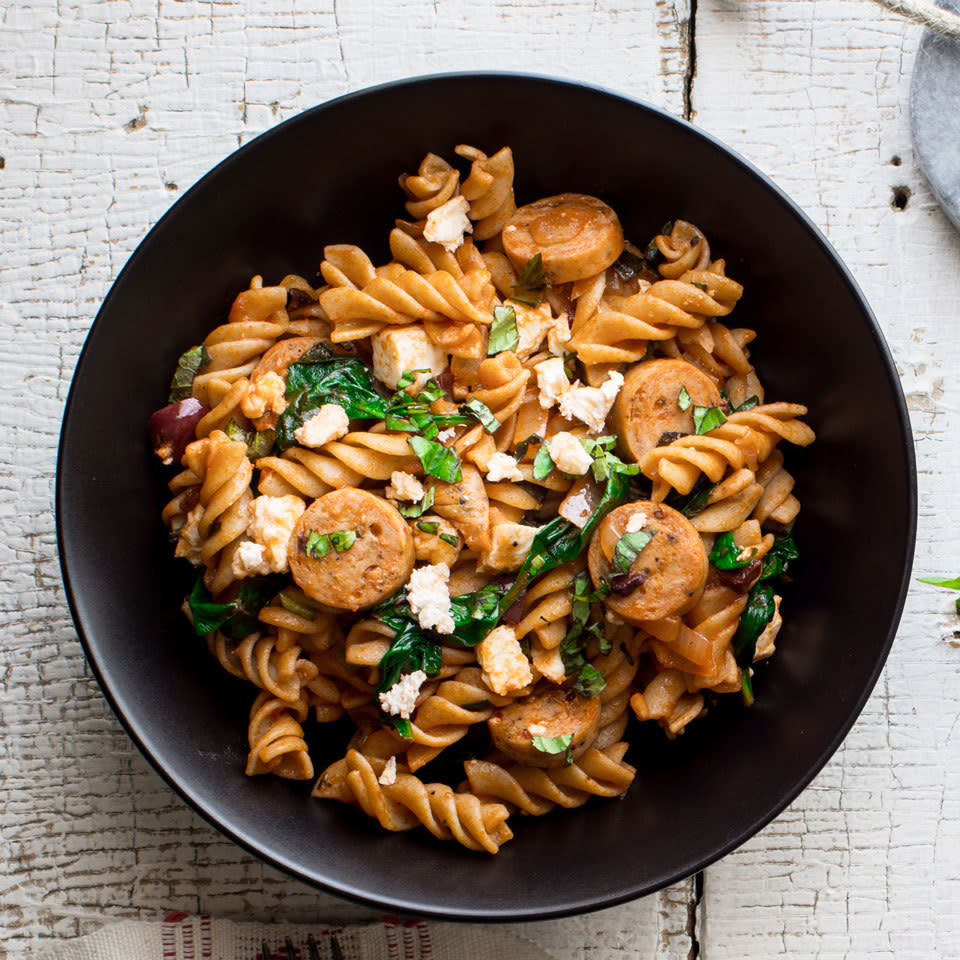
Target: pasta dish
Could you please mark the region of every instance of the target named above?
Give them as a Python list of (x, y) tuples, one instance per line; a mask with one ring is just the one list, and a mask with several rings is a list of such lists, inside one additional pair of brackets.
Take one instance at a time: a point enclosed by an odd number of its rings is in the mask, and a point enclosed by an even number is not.
[[(513, 154), (456, 146), (462, 168), (428, 153), (415, 174), (400, 177), (408, 215), (389, 231), (389, 258), (379, 266), (355, 244), (325, 246), (318, 284), (292, 274), (270, 287), (258, 275), (236, 298), (225, 321), (179, 357), (167, 404), (149, 420), (153, 448), (164, 464), (177, 467), (163, 514), (176, 554), (198, 570), (183, 612), (225, 670), (252, 685), (246, 773), (315, 781), (312, 796), (352, 804), (393, 832), (420, 827), (472, 850), (497, 853), (517, 819), (625, 793), (636, 772), (626, 759), (628, 723), (653, 722), (674, 739), (726, 693), (753, 703), (754, 663), (772, 656), (781, 621), (779, 591), (797, 554), (791, 531), (800, 508), (780, 443), (806, 446), (815, 439), (801, 404), (767, 400), (749, 351), (756, 332), (727, 322), (743, 292), (698, 226), (678, 218), (638, 246), (626, 239), (617, 212), (597, 197), (568, 192), (516, 206)], [(345, 745), (337, 761), (316, 772), (306, 738)]]

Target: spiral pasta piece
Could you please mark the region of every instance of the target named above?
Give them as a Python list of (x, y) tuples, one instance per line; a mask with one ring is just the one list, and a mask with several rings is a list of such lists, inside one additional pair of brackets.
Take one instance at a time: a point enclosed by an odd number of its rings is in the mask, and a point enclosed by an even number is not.
[(703, 270), (710, 262), (710, 247), (706, 237), (698, 227), (687, 221), (679, 219), (673, 222), (669, 233), (656, 236), (654, 241), (665, 261), (658, 267), (661, 275), (668, 278), (675, 278), (691, 270)]
[(622, 759), (629, 745), (619, 741), (601, 751), (593, 746), (567, 767), (536, 768), (517, 765), (505, 766), (486, 760), (468, 760), (464, 765), (470, 791), (484, 800), (498, 800), (529, 815), (543, 815), (556, 806), (570, 809), (581, 806), (594, 796), (615, 797), (624, 794), (635, 777), (635, 768)]
[(276, 698), (266, 691), (262, 691), (253, 703), (248, 729), (249, 753), (245, 773), (250, 776), (270, 773), (286, 779), (302, 780), (311, 779), (314, 774), (313, 766), (303, 734), (302, 724), (308, 713), (306, 698), (302, 697), (293, 703)]
[(408, 213), (417, 220), (424, 218), (433, 210), (445, 203), (456, 194), (459, 184), (459, 172), (441, 157), (429, 152), (421, 162), (415, 175), (402, 175), (399, 179), (400, 188), (409, 196), (405, 205)]
[(497, 235), (516, 208), (513, 189), (514, 165), (512, 150), (505, 146), (491, 156), (476, 148), (462, 144), (455, 147), (455, 152), (460, 156), (472, 161), (469, 177), (461, 184), (460, 193), (471, 204), (467, 215), (475, 222), (473, 234), (476, 240), (487, 240)]
[(328, 768), (320, 778), (313, 792), (314, 797), (336, 799), (355, 804), (389, 831), (403, 831), (423, 826), (438, 839), (457, 841), (469, 850), (496, 853), (513, 835), (507, 823), (509, 812), (504, 804), (483, 800), (465, 791), (456, 793), (447, 785), (440, 783), (426, 784), (412, 774), (398, 769), (395, 782), (384, 785), (378, 779), (385, 766), (383, 759), (365, 756), (355, 750), (349, 750), (340, 768)]
[(302, 649), (297, 645), (282, 646), (276, 635), (252, 633), (239, 641), (233, 641), (218, 631), (207, 638), (211, 650), (224, 668), (233, 675), (247, 680), (276, 698), (291, 703), (299, 700), (303, 686), (318, 675), (317, 667), (302, 655)]
[(780, 527), (789, 527), (794, 521), (800, 510), (800, 503), (792, 493), (794, 478), (784, 467), (784, 459), (781, 451), (775, 449), (757, 470), (756, 481), (762, 488), (763, 492), (752, 515), (762, 524), (772, 522)]
[(686, 679), (683, 673), (676, 669), (665, 669), (658, 673), (647, 683), (644, 689), (633, 694), (630, 700), (630, 706), (639, 721), (655, 720), (671, 738), (681, 734), (686, 726), (703, 712), (705, 705), (703, 695), (699, 693), (688, 693)]
[(517, 638), (521, 639), (530, 634), (534, 635), (545, 649), (551, 650), (559, 646), (568, 631), (568, 618), (572, 608), (572, 587), (577, 575), (586, 567), (583, 558), (561, 566), (541, 577), (527, 592), (523, 605), (524, 615), (514, 628)]
[(694, 528), (703, 533), (732, 531), (740, 526), (751, 514), (763, 495), (763, 489), (752, 470), (741, 468), (728, 475), (710, 491), (706, 507), (690, 520)]

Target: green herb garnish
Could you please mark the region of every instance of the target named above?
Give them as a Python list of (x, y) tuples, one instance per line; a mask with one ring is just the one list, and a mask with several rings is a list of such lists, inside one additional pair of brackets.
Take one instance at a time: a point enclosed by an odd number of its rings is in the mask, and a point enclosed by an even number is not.
[(439, 533), (439, 539), (447, 543), (452, 546), (457, 547), (460, 542), (458, 537), (454, 535), (446, 533)]
[(533, 736), (531, 741), (534, 748), (540, 752), (547, 754), (554, 755), (562, 753), (568, 750), (572, 742), (572, 734), (564, 734), (564, 735), (553, 737)]
[(436, 441), (417, 436), (408, 437), (408, 443), (418, 458), (426, 474), (448, 483), (457, 483), (462, 479), (461, 463), (455, 451)]
[(581, 443), (585, 449), (593, 457), (592, 471), (594, 478), (597, 482), (603, 482), (614, 473), (618, 473), (629, 476), (638, 474), (640, 467), (636, 464), (626, 464), (617, 456), (611, 452), (616, 442), (616, 436), (604, 436), (597, 438), (581, 438)]
[(546, 443), (542, 443), (534, 459), (532, 476), (534, 480), (544, 480), (555, 468), (555, 464), (551, 457)]
[(574, 690), (589, 700), (604, 690), (606, 683), (602, 673), (591, 664), (587, 663), (581, 670), (573, 685)]
[(312, 620), (316, 619), (318, 612), (317, 608), (307, 604), (290, 595), (287, 591), (282, 591), (278, 594), (278, 598), (282, 607), (289, 612), (307, 619)]
[(632, 565), (642, 551), (649, 543), (653, 536), (653, 532), (648, 530), (641, 530), (635, 532), (622, 534), (617, 544), (611, 561), (610, 574), (615, 576), (629, 572)]
[(692, 285), (697, 288), (704, 292), (707, 292), (707, 285), (702, 283), (696, 282), (692, 282)]
[(203, 345), (191, 347), (179, 357), (177, 367), (170, 384), (168, 403), (174, 403), (189, 398), (192, 394), (193, 381), (199, 370), (208, 365), (211, 358)]
[(741, 617), (737, 632), (734, 637), (732, 644), (737, 661), (746, 672), (755, 655), (756, 643), (762, 632), (773, 618), (776, 612), (773, 587), (768, 584), (757, 584), (751, 589), (747, 605)]
[(402, 516), (412, 519), (421, 516), (429, 510), (433, 505), (435, 498), (435, 487), (428, 487), (425, 492), (423, 497), (418, 503), (410, 503), (398, 504), (398, 509)]
[(617, 259), (611, 266), (615, 273), (623, 280), (629, 280), (640, 274), (648, 269), (647, 265), (644, 259), (625, 248)]
[(677, 402), (678, 406), (681, 411), (686, 411), (692, 403), (692, 399), (684, 384), (682, 385), (679, 393)]
[(726, 422), (727, 417), (719, 407), (709, 407), (693, 406), (693, 416), (696, 435), (702, 435), (707, 433)]
[(459, 407), (460, 413), (464, 415), (475, 419), (490, 433), (494, 433), (501, 425), (500, 423), (486, 404), (474, 398), (470, 398), (464, 404)]
[(430, 368), (417, 368), (419, 369), (405, 371), (398, 380), (397, 385), (397, 390), (404, 390), (413, 384), (420, 373), (431, 373)]
[(746, 400), (741, 404), (733, 409), (733, 413), (741, 412), (749, 410), (759, 405), (759, 396), (753, 395)]
[(798, 550), (791, 534), (778, 534), (775, 538), (774, 545), (763, 558), (763, 565), (759, 581), (783, 577), (787, 574), (790, 562), (798, 557)]
[(537, 253), (527, 261), (513, 289), (512, 299), (530, 306), (535, 307), (539, 305), (543, 298), (543, 290), (547, 283), (543, 268), (541, 254)]
[(538, 435), (535, 434), (528, 437), (516, 445), (514, 452), (515, 459), (519, 462), (523, 460), (527, 453), (530, 446), (543, 443), (543, 439)]
[(747, 566), (752, 562), (754, 550), (747, 559), (739, 559), (741, 549), (735, 544), (732, 532), (728, 531), (720, 534), (715, 541), (709, 557), (709, 562), (718, 569), (725, 570), (739, 569)]
[(355, 543), (357, 538), (357, 534), (355, 530), (340, 530), (329, 533), (331, 544), (338, 553), (343, 553), (350, 549)]
[(516, 315), (512, 306), (499, 306), (494, 308), (494, 320), (491, 326), (488, 343), (487, 355), (492, 356), (508, 350), (515, 350), (519, 342), (519, 336), (516, 319)]
[(417, 528), (424, 533), (431, 535), (437, 535), (440, 527), (439, 522), (435, 521), (419, 521), (417, 524)]
[(332, 548), (329, 534), (321, 534), (315, 530), (310, 530), (308, 534), (304, 549), (306, 556), (319, 559), (329, 554)]
[(260, 610), (277, 591), (284, 578), (276, 576), (259, 577), (245, 580), (234, 599), (227, 603), (214, 603), (200, 576), (187, 599), (192, 614), (194, 630), (199, 637), (219, 629), (225, 635), (238, 641), (261, 626), (257, 616)]

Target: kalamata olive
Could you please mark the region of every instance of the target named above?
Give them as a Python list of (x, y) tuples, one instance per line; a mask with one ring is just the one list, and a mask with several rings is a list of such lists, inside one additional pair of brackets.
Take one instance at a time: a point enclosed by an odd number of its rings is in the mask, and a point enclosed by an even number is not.
[(758, 558), (745, 567), (732, 570), (718, 570), (717, 574), (720, 580), (732, 589), (740, 593), (747, 593), (762, 571), (763, 563)]
[(195, 398), (190, 397), (161, 408), (151, 415), (148, 428), (153, 449), (164, 465), (179, 463), (187, 446), (195, 439), (195, 429), (199, 421), (210, 411)]

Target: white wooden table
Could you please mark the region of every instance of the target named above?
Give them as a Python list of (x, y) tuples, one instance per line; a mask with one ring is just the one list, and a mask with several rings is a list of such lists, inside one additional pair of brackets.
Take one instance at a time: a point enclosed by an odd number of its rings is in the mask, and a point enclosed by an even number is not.
[[(912, 158), (906, 102), (920, 31), (862, 0), (339, 0), (0, 0), (0, 484), (0, 602), (6, 615), (0, 667), (0, 953), (19, 958), (51, 938), (75, 936), (113, 917), (152, 917), (167, 908), (264, 919), (355, 919), (372, 912), (318, 893), (256, 862), (189, 811), (134, 750), (92, 680), (70, 622), (57, 566), (52, 499), (58, 425), (76, 356), (107, 287), (144, 234), (184, 189), (234, 148), (284, 118), (342, 92), (405, 75), (458, 69), (516, 69), (567, 75), (648, 99), (716, 134), (772, 175), (823, 228), (871, 299), (898, 363), (916, 431), (920, 476), (919, 573), (960, 573), (960, 499), (954, 493), (960, 465), (960, 240), (934, 205)], [(887, 669), (843, 748), (791, 808), (748, 844), (705, 872), (699, 899), (692, 880), (632, 904), (579, 918), (522, 926), (522, 932), (559, 958), (894, 958), (960, 958), (960, 629), (951, 596), (921, 586), (913, 591)]]

